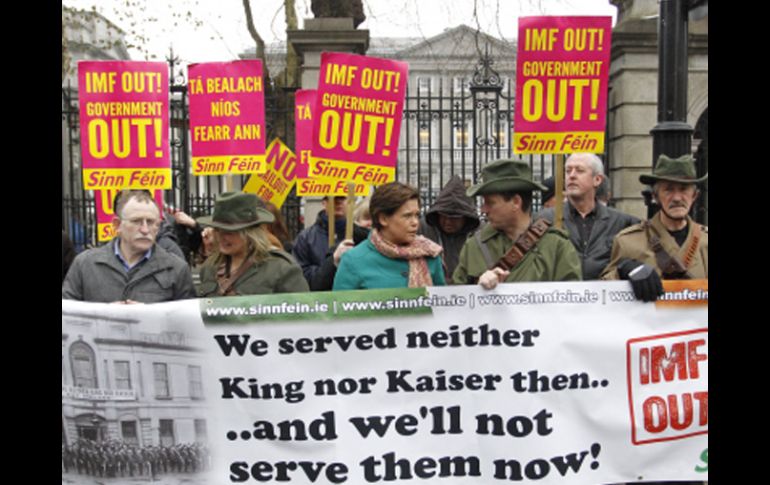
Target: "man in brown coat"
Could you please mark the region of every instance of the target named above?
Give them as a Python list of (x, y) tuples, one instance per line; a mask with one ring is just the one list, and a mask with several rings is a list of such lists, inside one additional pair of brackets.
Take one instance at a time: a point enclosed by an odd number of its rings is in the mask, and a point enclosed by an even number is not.
[(699, 194), (698, 185), (706, 181), (708, 174), (697, 179), (693, 156), (687, 155), (674, 159), (662, 154), (651, 175), (645, 174), (640, 176), (640, 183), (653, 185), (653, 195), (661, 209), (653, 218), (619, 232), (614, 240), (609, 263), (601, 275), (601, 279), (625, 279), (630, 281), (637, 298), (647, 301), (654, 301), (663, 293), (661, 279), (708, 279), (708, 227), (695, 222), (688, 214)]

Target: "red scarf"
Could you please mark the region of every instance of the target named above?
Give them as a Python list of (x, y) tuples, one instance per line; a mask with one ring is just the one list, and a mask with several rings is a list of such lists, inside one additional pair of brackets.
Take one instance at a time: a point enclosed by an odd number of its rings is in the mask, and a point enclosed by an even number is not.
[(378, 229), (373, 229), (370, 236), (370, 240), (378, 251), (385, 256), (390, 258), (407, 260), (409, 264), (409, 268), (408, 287), (419, 287), (432, 286), (433, 283), (427, 263), (426, 257), (437, 257), (444, 249), (434, 242), (422, 236), (416, 236), (415, 240), (407, 245), (395, 245), (385, 240), (381, 235)]

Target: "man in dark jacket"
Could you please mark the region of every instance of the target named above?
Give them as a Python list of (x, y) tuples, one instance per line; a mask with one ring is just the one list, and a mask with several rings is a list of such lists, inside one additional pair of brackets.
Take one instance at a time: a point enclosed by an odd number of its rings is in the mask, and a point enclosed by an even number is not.
[(442, 256), (447, 279), (451, 278), (458, 261), (460, 252), (468, 237), (478, 228), (480, 221), (474, 201), (466, 195), (466, 189), (464, 183), (458, 175), (453, 175), (440, 192), (435, 202), (420, 222), (419, 233), (430, 239), (443, 247)]
[(353, 228), (353, 240), (347, 239), (340, 242), (335, 248), (328, 251), (326, 258), (315, 273), (312, 278), (309, 285), (311, 291), (328, 291), (333, 289), (334, 278), (343, 253), (366, 240), (369, 234), (370, 229), (354, 223)]
[[(573, 153), (567, 160), (565, 166), (565, 193), (567, 200), (564, 209), (564, 225), (581, 259), (583, 280), (597, 280), (609, 262), (613, 239), (618, 232), (634, 224), (639, 223), (639, 219), (606, 206), (597, 200), (596, 193), (604, 178), (602, 162), (596, 155), (589, 153)], [(554, 208), (546, 208), (537, 215), (552, 222), (554, 217)]]
[(66, 276), (62, 289), (62, 298), (85, 301), (128, 303), (151, 303), (196, 297), (189, 267), (182, 259), (172, 255), (155, 243), (160, 223), (160, 215), (157, 205), (146, 190), (128, 190), (122, 192), (114, 210), (113, 226), (117, 235), (109, 244), (83, 252), (76, 257)]
[[(328, 235), (328, 199), (324, 198), (322, 203), (324, 208), (318, 215), (314, 224), (299, 233), (292, 249), (292, 254), (302, 269), (304, 277), (310, 285), (315, 274), (326, 259), (329, 248)], [(335, 245), (344, 239), (346, 222), (345, 213), (345, 205), (346, 197), (334, 197)]]

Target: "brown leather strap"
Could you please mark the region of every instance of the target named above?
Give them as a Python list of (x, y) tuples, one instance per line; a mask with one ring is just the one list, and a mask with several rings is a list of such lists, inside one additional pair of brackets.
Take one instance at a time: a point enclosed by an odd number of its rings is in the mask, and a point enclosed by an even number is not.
[(218, 292), (219, 296), (233, 296), (238, 294), (234, 290), (234, 285), (238, 278), (246, 272), (254, 263), (250, 253), (235, 273), (228, 277), (229, 270), (230, 258), (228, 257), (226, 262), (221, 265), (217, 272)]
[(697, 250), (701, 236), (701, 226), (698, 224), (693, 224), (693, 231), (692, 238), (691, 242), (686, 251), (683, 261), (685, 268), (689, 269), (691, 265)]
[(505, 270), (509, 271), (517, 265), (523, 259), (527, 252), (533, 248), (539, 241), (552, 224), (548, 220), (541, 218), (536, 221), (528, 227), (527, 231), (518, 237), (514, 244), (504, 256), (496, 263), (494, 267), (499, 267)]
[(687, 270), (689, 265), (681, 261), (676, 255), (672, 255), (663, 248), (659, 235), (655, 229), (649, 221), (644, 221), (643, 224), (648, 241), (655, 254), (657, 264), (660, 269), (664, 279), (693, 279)]

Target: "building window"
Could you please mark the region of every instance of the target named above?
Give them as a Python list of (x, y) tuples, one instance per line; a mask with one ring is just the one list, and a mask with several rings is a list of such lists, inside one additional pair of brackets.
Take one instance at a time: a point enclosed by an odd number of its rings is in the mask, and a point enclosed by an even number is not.
[(509, 88), (510, 78), (506, 76), (502, 76), (501, 78), (502, 92), (505, 93)]
[(425, 94), (430, 94), (432, 86), (432, 78), (428, 77), (418, 77), (418, 93), (422, 95)]
[(418, 143), (414, 146), (422, 150), (435, 149), (439, 147), (440, 137), (440, 132), (441, 128), (437, 120), (431, 119), (428, 119), (418, 122)]
[(188, 373), (190, 392), (190, 397), (193, 399), (203, 399), (202, 381), (201, 374), (201, 366), (188, 366)]
[(467, 77), (453, 77), (453, 92), (457, 95), (462, 94), (465, 88), (468, 84)]
[(194, 419), (195, 436), (196, 442), (203, 443), (207, 442), (207, 428), (205, 419)]
[(163, 363), (153, 363), (155, 390), (155, 398), (169, 398), (170, 396), (167, 364)]
[(461, 125), (453, 128), (453, 148), (458, 149), (462, 149), (471, 147), (471, 142), (472, 138), (471, 129), (472, 127), (469, 125)]
[(91, 347), (83, 342), (74, 342), (70, 348), (70, 354), (71, 364), (73, 371), (73, 381), (75, 387), (96, 388), (97, 386), (95, 355)]
[(160, 446), (171, 446), (175, 444), (174, 438), (173, 425), (173, 420), (165, 419), (160, 419), (159, 424)]
[(115, 375), (115, 385), (117, 389), (124, 389), (128, 390), (133, 388), (131, 386), (130, 371), (130, 365), (129, 361), (114, 361)]
[(508, 132), (506, 128), (505, 123), (500, 123), (497, 133), (496, 132), (497, 144), (501, 149), (507, 149), (508, 145)]
[(139, 443), (137, 431), (137, 425), (136, 421), (121, 421), (121, 433), (123, 441), (130, 445), (139, 446)]

